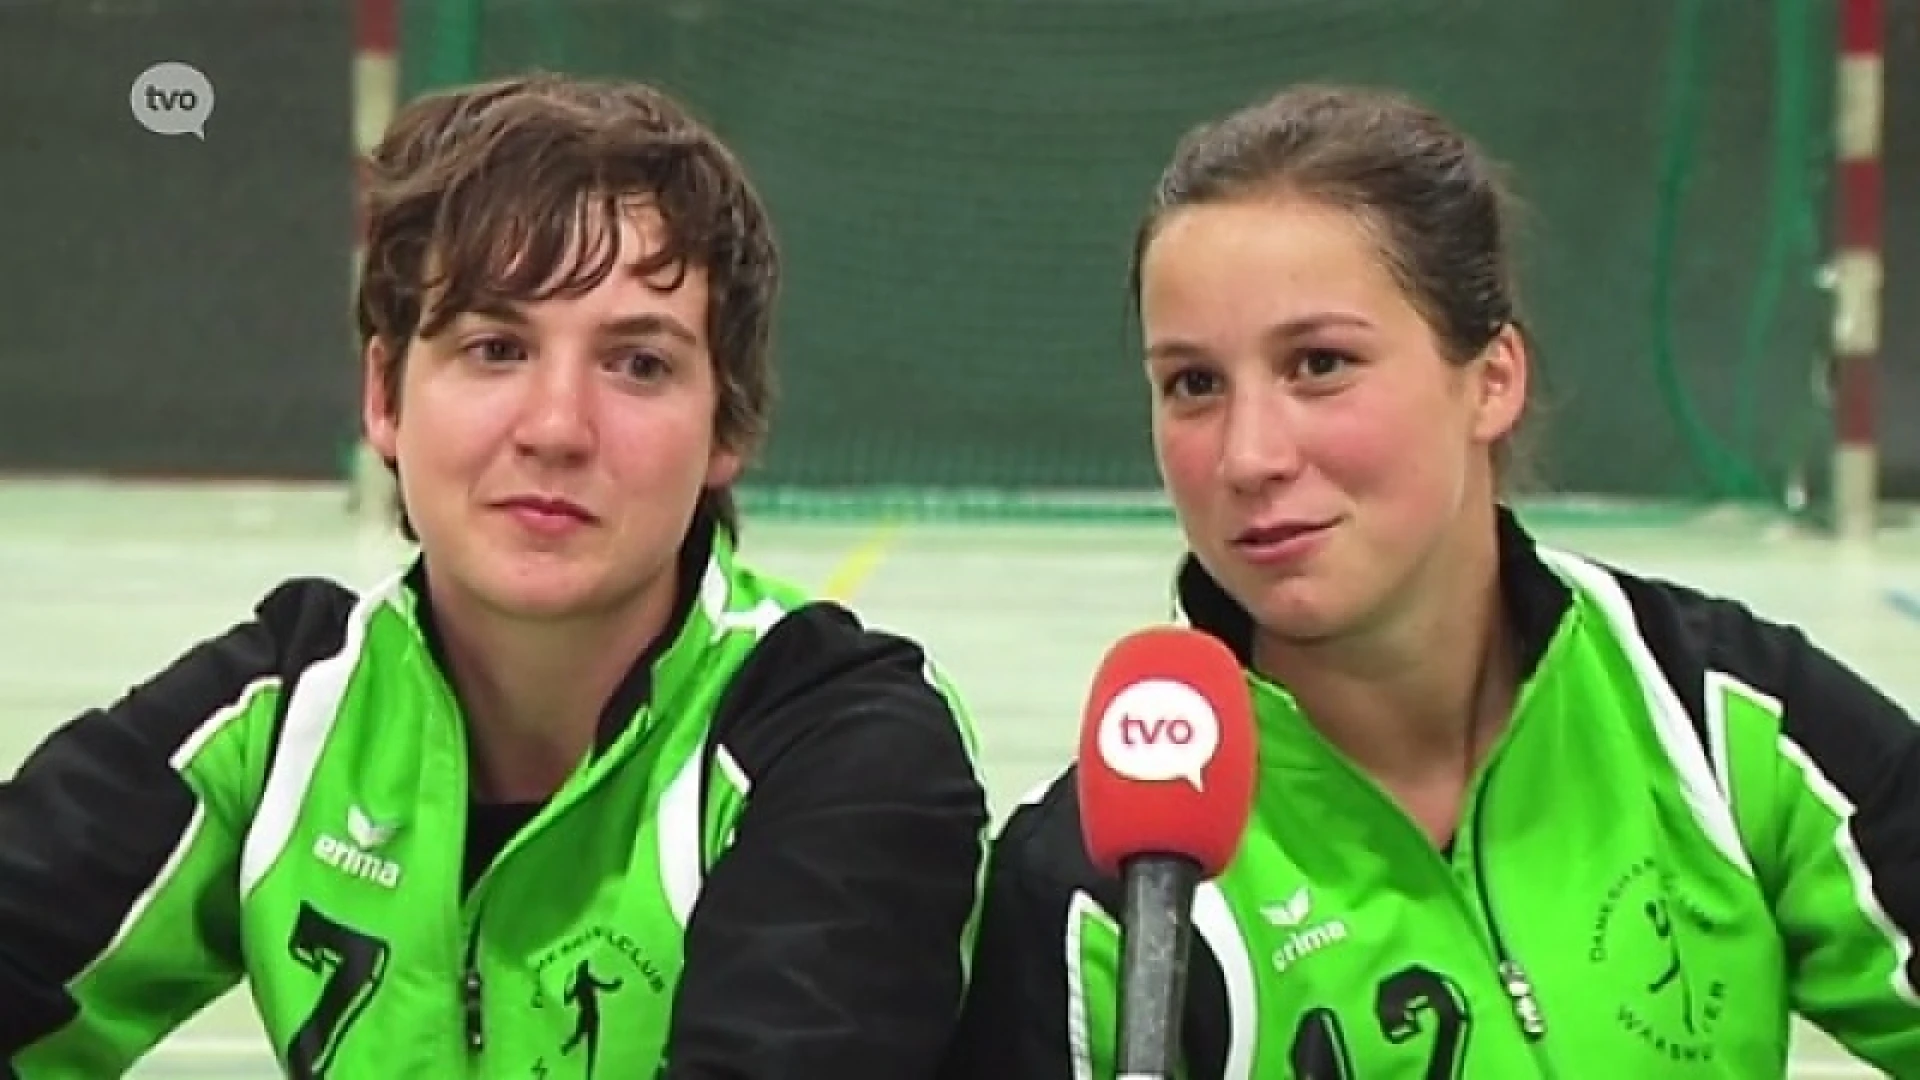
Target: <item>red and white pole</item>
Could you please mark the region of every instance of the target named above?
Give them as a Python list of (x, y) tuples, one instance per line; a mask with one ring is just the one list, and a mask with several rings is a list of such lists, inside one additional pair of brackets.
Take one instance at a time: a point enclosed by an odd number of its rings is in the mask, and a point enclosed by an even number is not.
[[(352, 69), (352, 118), (355, 156), (353, 170), (355, 233), (349, 290), (356, 291), (365, 253), (366, 225), (362, 195), (366, 162), (384, 134), (399, 104), (399, 0), (354, 0), (354, 50)], [(375, 523), (391, 523), (395, 498), (392, 478), (383, 461), (363, 440), (357, 440), (348, 480), (349, 504)]]
[(1838, 161), (1834, 266), (1833, 383), (1836, 393), (1836, 448), (1833, 466), (1835, 525), (1842, 540), (1868, 540), (1874, 532), (1879, 498), (1877, 449), (1875, 433), (1876, 375), (1881, 333), (1883, 172), (1882, 165), (1885, 12), (1883, 0), (1840, 0), (1840, 51), (1837, 90), (1836, 140)]

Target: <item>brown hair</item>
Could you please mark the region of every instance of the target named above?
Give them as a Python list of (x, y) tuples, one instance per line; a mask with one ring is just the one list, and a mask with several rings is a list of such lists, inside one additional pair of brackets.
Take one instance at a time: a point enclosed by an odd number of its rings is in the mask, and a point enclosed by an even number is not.
[[(366, 253), (355, 306), (362, 350), (377, 337), (393, 359), (382, 375), (389, 400), (397, 410), (407, 343), (416, 335), (430, 338), (460, 314), (480, 306), (528, 303), (591, 290), (616, 269), (618, 224), (629, 201), (644, 198), (663, 217), (665, 244), (639, 271), (680, 275), (699, 267), (711, 283), (707, 329), (719, 389), (714, 431), (718, 442), (749, 457), (765, 437), (772, 396), (771, 325), (781, 269), (778, 250), (763, 203), (732, 152), (680, 104), (652, 86), (535, 73), (423, 95), (404, 106), (365, 165), (364, 201)], [(700, 507), (732, 534), (740, 530), (731, 490), (704, 491)], [(401, 528), (415, 539), (402, 507)]]
[[(1164, 169), (1136, 237), (1130, 272), (1131, 301), (1138, 303), (1142, 259), (1165, 217), (1183, 207), (1292, 195), (1361, 215), (1378, 240), (1382, 257), (1409, 300), (1424, 317), (1449, 362), (1463, 366), (1476, 358), (1505, 326), (1520, 328), (1509, 246), (1513, 200), (1493, 163), (1472, 141), (1436, 113), (1397, 93), (1366, 88), (1308, 85), (1291, 88), (1187, 132)], [(1516, 452), (1511, 438), (1496, 449), (1496, 466), (1509, 482)]]

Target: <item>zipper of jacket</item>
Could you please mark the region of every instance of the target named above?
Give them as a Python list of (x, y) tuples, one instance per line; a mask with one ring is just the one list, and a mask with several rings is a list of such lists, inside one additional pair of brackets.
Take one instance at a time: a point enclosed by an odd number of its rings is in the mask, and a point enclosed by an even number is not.
[(1484, 859), (1484, 803), (1490, 788), (1494, 763), (1490, 762), (1486, 774), (1482, 777), (1480, 797), (1473, 809), (1472, 824), (1472, 868), (1482, 916), (1490, 938), (1498, 977), (1510, 1000), (1517, 1022), (1545, 1077), (1555, 1080), (1557, 1073), (1542, 1044), (1547, 1034), (1546, 1020), (1530, 979), (1518, 958), (1511, 950), (1501, 930), (1495, 911)]
[[(461, 1005), (464, 1040), (470, 1060), (483, 1052), (486, 1040), (484, 1009), (484, 981), (478, 957), (484, 893), (497, 870), (523, 846), (580, 802), (601, 782), (601, 777), (589, 775), (584, 782), (576, 785), (571, 777), (541, 810), (509, 839), (474, 883), (461, 905), (464, 934), (458, 991)], [(610, 755), (601, 755), (583, 765), (589, 773), (607, 771), (617, 766)], [(472, 780), (462, 766), (461, 788), (466, 791)], [(635, 717), (636, 725), (645, 721), (643, 712)]]
[(478, 1055), (484, 1050), (485, 1038), (483, 1002), (484, 985), (477, 960), (479, 941), (478, 911), (466, 937), (461, 974), (461, 994), (466, 1048), (470, 1055)]
[[(473, 1065), (485, 1047), (484, 986), (478, 962), (481, 894), (494, 867), (490, 865), (464, 894), (456, 894), (455, 917), (459, 932), (460, 964), (456, 991), (461, 1017), (461, 1032), (469, 1064)], [(458, 700), (443, 672), (436, 682), (439, 698), (437, 714), (454, 734), (452, 755), (457, 781), (454, 787), (463, 799), (469, 799), (472, 788), (472, 770)], [(472, 824), (470, 811), (463, 808), (458, 835), (463, 855)], [(440, 670), (436, 661), (427, 659), (427, 666), (436, 672)], [(497, 864), (507, 852), (503, 849), (495, 854), (493, 862)], [(511, 848), (516, 837), (509, 840), (505, 848)]]
[[(496, 868), (513, 845), (516, 836), (494, 855), (493, 862), (484, 869), (461, 900), (459, 909), (460, 939), (460, 962), (457, 990), (462, 1018), (463, 1039), (470, 1063), (476, 1060), (485, 1049), (484, 984), (479, 961), (480, 931), (483, 912), (482, 901), (484, 891)], [(467, 778), (462, 776), (464, 791)], [(471, 828), (470, 821), (464, 828)]]

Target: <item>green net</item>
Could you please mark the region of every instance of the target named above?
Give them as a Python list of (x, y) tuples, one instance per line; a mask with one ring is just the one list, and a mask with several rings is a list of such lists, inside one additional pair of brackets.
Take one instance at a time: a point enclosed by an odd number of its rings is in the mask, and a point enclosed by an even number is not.
[(1123, 289), (1130, 234), (1160, 165), (1185, 127), (1293, 81), (1330, 80), (1388, 84), (1421, 96), (1460, 122), (1508, 165), (1527, 209), (1521, 246), (1523, 301), (1540, 348), (1539, 475), (1547, 489), (1605, 500), (1778, 505), (1817, 495), (1828, 422), (1815, 374), (1826, 351), (1826, 299), (1819, 286), (1832, 54), (1824, 5), (1807, 0), (1752, 4), (1649, 0), (1546, 4), (1516, 0), (408, 0), (403, 71), (409, 91), (535, 66), (653, 80), (684, 98), (740, 151), (772, 205), (791, 267), (779, 328), (780, 410), (748, 501), (795, 511), (1132, 512), (1156, 505), (1143, 380)]

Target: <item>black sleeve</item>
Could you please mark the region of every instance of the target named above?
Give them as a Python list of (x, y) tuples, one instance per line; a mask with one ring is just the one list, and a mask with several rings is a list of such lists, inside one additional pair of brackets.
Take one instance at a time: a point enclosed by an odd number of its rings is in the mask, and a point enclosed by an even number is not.
[(240, 978), (238, 853), (259, 778), (264, 772), (288, 664), (337, 652), (351, 595), (329, 582), (293, 581), (276, 588), (246, 621), (187, 650), (164, 670), (133, 687), (111, 706), (88, 711), (48, 735), (0, 787), (0, 1078), (11, 1068), (37, 1075), (99, 1074), (108, 1062), (133, 1060)]
[[(994, 844), (968, 1002), (940, 1076), (942, 1080), (1071, 1080), (1112, 1075), (1117, 1030), (1097, 1018), (1117, 1015), (1120, 936), (1109, 943), (1083, 938), (1075, 954), (1081, 971), (1069, 971), (1068, 954), (1074, 947), (1075, 897), (1117, 925), (1124, 909), (1121, 882), (1096, 870), (1085, 851), (1074, 768), (1070, 767), (1047, 788), (1011, 815)], [(1225, 977), (1205, 941), (1191, 938), (1182, 1039), (1182, 1076), (1190, 1080), (1217, 1080), (1224, 1075), (1229, 1038)]]
[(249, 622), (194, 649), (110, 707), (88, 712), (58, 729), (37, 747), (10, 780), (0, 784), (0, 1061), (72, 1022), (115, 1026), (119, 1037), (149, 1038), (161, 1034), (160, 1002), (148, 1013), (126, 999), (94, 999), (68, 985), (85, 969), (103, 964), (127, 966), (184, 992), (202, 994), (231, 983), (238, 973), (165, 971), (172, 963), (224, 952), (238, 969), (237, 927), (228, 923), (239, 898), (218, 899), (211, 891), (196, 905), (207, 920), (202, 927), (183, 927), (164, 950), (151, 935), (131, 934), (155, 893), (203, 889), (214, 884), (168, 873), (185, 845), (221, 845), (214, 829), (195, 829), (204, 801), (174, 757), (216, 714), (237, 704), (248, 686), (272, 668), (273, 649), (260, 625)]
[(715, 864), (689, 919), (682, 976), (661, 1076), (670, 1080), (801, 1080), (930, 1077), (946, 1043), (962, 999), (968, 930), (975, 916), (988, 817), (986, 797), (957, 715), (924, 674), (924, 656), (907, 642), (859, 631), (839, 609), (820, 607), (791, 615), (771, 632), (734, 686), (717, 725), (752, 787), (732, 845)]
[(1010, 817), (994, 843), (966, 1005), (939, 1077), (943, 1080), (1075, 1080), (1068, 1019), (1067, 925), (1072, 890), (1039, 863), (1045, 860), (1040, 844), (1044, 824), (1056, 808), (1046, 802), (1021, 806)]

